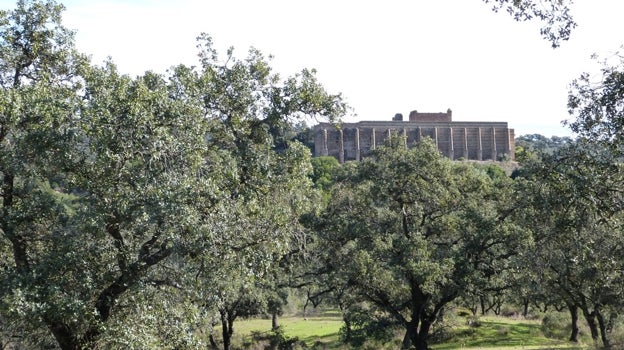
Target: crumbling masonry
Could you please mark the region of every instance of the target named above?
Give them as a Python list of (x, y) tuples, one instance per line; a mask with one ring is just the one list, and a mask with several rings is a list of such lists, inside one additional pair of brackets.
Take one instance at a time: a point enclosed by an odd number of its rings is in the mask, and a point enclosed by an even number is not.
[(396, 114), (392, 121), (363, 121), (355, 123), (344, 123), (337, 126), (327, 123), (321, 123), (315, 127), (315, 156), (332, 156), (338, 159), (340, 163), (352, 160), (359, 161), (378, 146), (383, 144), (385, 139), (394, 133), (405, 136), (408, 146), (420, 141), (425, 137), (430, 137), (436, 144), (439, 151), (450, 159), (481, 160), (498, 160), (507, 159), (514, 160), (514, 130), (508, 128), (507, 122), (452, 122), (452, 112), (449, 108), (446, 113), (420, 113), (416, 111), (412, 111), (409, 116), (409, 121), (403, 121), (402, 114)]

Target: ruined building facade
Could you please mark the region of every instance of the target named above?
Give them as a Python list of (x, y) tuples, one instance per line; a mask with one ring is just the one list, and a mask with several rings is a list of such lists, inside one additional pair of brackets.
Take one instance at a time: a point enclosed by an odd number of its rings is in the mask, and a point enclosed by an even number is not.
[(439, 151), (444, 155), (454, 160), (460, 159), (471, 160), (498, 160), (507, 159), (514, 160), (515, 156), (514, 130), (509, 128), (507, 122), (453, 122), (450, 108), (446, 113), (420, 113), (416, 111), (411, 112), (408, 121), (404, 121), (401, 114), (396, 114), (392, 121), (363, 121), (355, 123), (344, 123), (337, 126), (326, 122), (315, 126), (314, 134), (315, 140), (315, 156), (332, 156), (338, 159), (340, 163), (353, 160), (359, 161), (367, 155), (378, 146), (383, 144), (385, 139), (394, 133), (405, 136), (407, 140), (408, 147), (426, 137), (430, 137), (436, 144)]

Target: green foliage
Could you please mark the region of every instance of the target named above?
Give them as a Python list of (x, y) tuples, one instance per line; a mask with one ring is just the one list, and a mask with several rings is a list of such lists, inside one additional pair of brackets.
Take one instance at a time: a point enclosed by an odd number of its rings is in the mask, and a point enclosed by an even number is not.
[(623, 184), (621, 166), (608, 152), (593, 145), (580, 143), (562, 149), (550, 157), (544, 157), (541, 162), (533, 164), (527, 171), (528, 179), (517, 182), (523, 186), (524, 198), (528, 201), (522, 219), (533, 232), (534, 246), (523, 254), (523, 261), (538, 280), (539, 292), (548, 295), (556, 294), (559, 300), (580, 310), (588, 323), (594, 340), (600, 337), (606, 347), (609, 342), (608, 325), (615, 321), (613, 317), (623, 307), (616, 296), (620, 294), (624, 285), (619, 273), (622, 261), (612, 258), (620, 255), (622, 237), (617, 233), (621, 225), (622, 197), (617, 193)]
[[(541, 333), (541, 322), (537, 320), (520, 320), (501, 317), (483, 317), (479, 319), (480, 327), (474, 327), (467, 324), (465, 317), (453, 317), (450, 312), (445, 315), (445, 325), (437, 325), (434, 334), (439, 337), (440, 328), (444, 331), (445, 337), (443, 341), (432, 342), (431, 349), (438, 349), (483, 348), (504, 350), (527, 349), (574, 349), (578, 350), (592, 348), (589, 341), (571, 345), (567, 340), (554, 339), (546, 337)], [(370, 338), (360, 345), (354, 346), (343, 344), (337, 336), (341, 324), (339, 315), (331, 316), (324, 315), (310, 317), (306, 320), (291, 316), (283, 318), (283, 329), (285, 338), (296, 337), (305, 341), (305, 348), (326, 349), (396, 349), (401, 347), (402, 334), (395, 333), (393, 339), (385, 343)], [(234, 345), (241, 344), (240, 348), (253, 349), (263, 348), (270, 343), (266, 340), (270, 335), (270, 320), (262, 319), (241, 320), (238, 330), (244, 339)], [(252, 338), (263, 339), (255, 342)]]
[[(199, 238), (189, 246), (191, 253), (187, 258), (193, 278), (190, 282), (200, 304), (219, 315), (224, 345), (227, 349), (236, 318), (266, 313), (269, 307), (275, 312), (279, 312), (279, 296), (287, 285), (283, 271), (290, 271), (305, 243), (305, 235), (299, 221), (300, 216), (314, 209), (318, 200), (308, 175), (312, 172), (309, 149), (297, 142), (284, 143), (283, 126), (304, 116), (336, 119), (345, 109), (339, 95), (329, 95), (317, 82), (313, 71), (306, 70), (281, 83), (259, 51), (251, 49), (247, 59), (241, 60), (233, 56), (233, 50), (227, 52), (227, 65), (223, 66), (212, 46), (212, 40), (204, 34), (200, 39), (202, 66), (193, 74), (189, 74), (189, 68), (176, 67), (182, 78), (178, 82), (186, 91), (199, 92), (203, 110), (213, 117), (207, 125), (209, 156), (218, 155), (212, 159), (206, 157), (205, 172), (224, 195), (216, 201), (211, 197), (200, 210), (206, 213), (197, 227)], [(213, 170), (214, 164), (223, 160), (223, 169)]]
[[(304, 235), (297, 219), (317, 202), (308, 174), (312, 171), (309, 150), (298, 143), (289, 143), (288, 126), (306, 117), (336, 119), (347, 109), (340, 96), (327, 93), (317, 80), (314, 71), (306, 70), (282, 82), (259, 51), (252, 49), (244, 60), (235, 58), (231, 49), (224, 65), (205, 34), (199, 38), (201, 67), (176, 66), (166, 75), (149, 72), (134, 78), (119, 73), (112, 61), (95, 67), (74, 50), (72, 33), (61, 26), (62, 6), (52, 1), (19, 1), (14, 12), (1, 12), (0, 31), (0, 165), (2, 204), (0, 215), (2, 267), (0, 274), (0, 316), (11, 319), (17, 334), (46, 340), (54, 337), (60, 348), (120, 347), (127, 348), (161, 346), (193, 348), (200, 310), (234, 310), (238, 316), (264, 312), (268, 296), (279, 294), (277, 271), (290, 265), (283, 257), (301, 250)], [(162, 326), (174, 319), (178, 320), (168, 329)]]
[[(96, 67), (74, 48), (73, 33), (61, 25), (63, 6), (51, 0), (19, 0), (14, 10), (0, 12), (0, 337), (3, 347), (9, 339), (21, 347), (100, 348), (198, 348), (219, 337), (225, 350), (230, 347), (236, 320), (269, 313), (281, 315), (291, 286), (304, 287), (313, 305), (329, 299), (344, 311), (343, 338), (363, 348), (398, 347), (395, 326), (406, 332), (404, 345), (426, 350), (431, 334), (454, 337), (439, 319), (454, 300), (499, 307), (510, 295), (518, 299), (579, 308), (588, 322), (593, 340), (601, 336), (605, 347), (620, 340), (623, 290), (622, 191), (622, 66), (603, 66), (603, 82), (594, 85), (585, 74), (573, 83), (568, 106), (577, 119), (568, 124), (582, 137), (578, 140), (530, 135), (517, 138), (518, 156), (524, 167), (512, 181), (499, 166), (455, 163), (441, 156), (430, 139), (406, 150), (404, 138), (391, 138), (366, 161), (340, 164), (332, 157), (311, 158), (308, 147), (292, 139), (309, 142), (311, 133), (304, 121), (320, 118), (335, 122), (348, 110), (340, 94), (329, 94), (317, 80), (315, 71), (306, 69), (284, 80), (272, 71), (270, 61), (254, 48), (241, 60), (231, 48), (222, 59), (207, 34), (198, 37), (200, 66), (174, 66), (166, 75), (150, 72), (134, 77), (121, 74), (112, 61)], [(544, 9), (532, 1), (486, 1), (522, 20), (535, 16), (547, 23), (542, 32), (556, 47), (574, 27), (566, 2), (546, 1)], [(534, 336), (535, 326), (483, 321), (482, 326), (458, 331), (466, 337), (481, 336), (488, 344), (513, 344), (518, 334)], [(267, 339), (273, 348), (297, 348), (297, 336), (309, 345), (318, 340), (295, 334), (293, 325), (277, 328)], [(544, 332), (555, 336), (564, 322), (547, 314), (542, 325)], [(337, 338), (337, 321), (328, 332), (324, 336)]]
[(546, 338), (541, 334), (539, 321), (514, 321), (503, 318), (480, 318), (480, 327), (474, 327), (466, 326), (456, 328), (453, 332), (453, 336), (448, 340), (440, 344), (436, 344), (434, 348), (440, 350), (448, 349), (469, 348), (519, 349), (526, 348), (544, 349), (559, 348), (570, 348), (570, 345), (564, 341)]
[[(600, 336), (603, 346), (609, 347), (614, 326), (622, 309), (622, 305), (616, 295), (621, 295), (623, 284), (616, 272), (621, 268), (619, 259), (612, 259), (620, 254), (621, 236), (613, 233), (621, 230), (623, 181), (621, 161), (623, 152), (622, 121), (623, 102), (622, 87), (624, 82), (622, 71), (624, 61), (620, 53), (603, 62), (599, 79), (587, 73), (583, 74), (571, 84), (568, 100), (569, 113), (574, 117), (567, 123), (573, 131), (580, 135), (577, 148), (559, 155), (564, 160), (558, 173), (572, 190), (564, 196), (570, 204), (571, 210), (581, 221), (568, 218), (560, 221), (571, 223), (566, 231), (571, 232), (576, 239), (573, 244), (566, 243), (560, 248), (569, 250), (565, 260), (561, 259), (559, 263), (567, 262), (566, 268), (556, 270), (559, 275), (566, 273), (565, 283), (561, 288), (574, 291), (568, 301), (583, 311), (594, 340)], [(571, 154), (578, 159), (574, 160), (567, 159)], [(563, 239), (554, 239), (560, 243)]]
[(624, 137), (622, 133), (623, 121), (623, 107), (624, 99), (622, 93), (622, 87), (624, 83), (624, 56), (617, 54), (611, 62), (606, 60), (602, 63), (601, 74), (601, 81), (596, 81), (595, 77), (586, 72), (572, 82), (568, 98), (568, 105), (569, 113), (575, 117), (566, 123), (572, 130), (580, 135), (587, 141), (600, 143), (602, 147), (607, 148), (621, 156)]
[[(89, 316), (90, 311), (84, 312), (82, 300), (61, 306), (66, 293), (75, 283), (68, 272), (75, 266), (72, 258), (74, 245), (71, 238), (77, 235), (74, 224), (78, 209), (77, 198), (61, 187), (49, 188), (49, 178), (66, 179), (61, 173), (74, 163), (71, 155), (78, 139), (77, 130), (79, 98), (78, 93), (83, 87), (79, 74), (85, 69), (87, 60), (74, 50), (72, 33), (61, 25), (60, 19), (63, 6), (53, 1), (18, 1), (14, 10), (0, 12), (0, 172), (2, 203), (0, 211), (0, 243), (3, 265), (0, 275), (0, 317), (8, 319), (11, 332), (26, 342), (41, 346), (50, 343), (50, 336), (44, 326), (52, 326), (50, 320), (55, 314), (75, 321), (83, 315)], [(78, 282), (88, 284), (88, 279)]]
[[(539, 134), (529, 134), (516, 137), (515, 142), (517, 149), (520, 149), (520, 156), (525, 162), (531, 158), (533, 154), (552, 154), (559, 149), (575, 142), (572, 138), (568, 137), (551, 136), (550, 138)], [(516, 152), (516, 158), (519, 162), (518, 158), (519, 154)]]
[(299, 341), (297, 337), (291, 338), (286, 336), (283, 328), (279, 327), (279, 328), (272, 330), (269, 336), (270, 344), (269, 342), (270, 349), (281, 350), (290, 350), (294, 348)]
[(320, 157), (316, 157), (311, 160), (312, 166), (313, 167), (312, 180), (318, 189), (328, 191), (331, 186), (334, 182), (334, 178), (337, 170), (340, 166), (339, 162), (335, 157), (327, 156)]
[[(286, 315), (281, 320), (280, 332), (283, 332), (283, 339), (298, 339), (297, 346), (312, 348), (316, 347), (321, 348), (329, 346), (333, 348), (340, 346), (341, 342), (339, 341), (338, 334), (342, 321), (335, 311), (330, 313), (322, 313), (304, 318), (300, 316)], [(250, 318), (248, 319), (241, 319), (238, 323), (233, 341), (233, 348), (245, 347), (253, 349), (268, 345), (268, 339), (274, 334), (271, 330), (271, 320), (266, 318)]]
[(572, 31), (577, 26), (570, 12), (571, 0), (549, 0), (545, 1), (525, 0), (483, 0), (487, 3), (492, 4), (494, 12), (504, 11), (511, 15), (516, 21), (523, 21), (535, 19), (542, 21), (544, 24), (540, 31), (541, 35), (547, 40), (551, 42), (553, 48), (559, 47), (562, 41), (568, 40)]
[(492, 277), (507, 269), (505, 257), (513, 255), (513, 249), (522, 244), (522, 234), (511, 225), (505, 225), (504, 212), (509, 200), (509, 177), (492, 178), (484, 171), (463, 163), (454, 163), (440, 155), (432, 141), (423, 141), (411, 149), (406, 149), (402, 140), (397, 137), (376, 150), (373, 157), (353, 166), (332, 190), (333, 199), (318, 220), (315, 227), (319, 234), (329, 269), (333, 271), (329, 276), (340, 284), (348, 286), (344, 292), (374, 305), (401, 325), (417, 348), (425, 348), (429, 330), (444, 306), (469, 290), (491, 282)]
[(396, 329), (400, 327), (395, 320), (373, 308), (365, 307), (364, 304), (357, 304), (352, 306), (344, 312), (343, 317), (345, 324), (341, 327), (339, 332), (341, 341), (357, 348), (362, 347), (365, 342), (372, 340), (384, 343), (388, 343), (394, 338)]
[(569, 315), (559, 312), (549, 312), (543, 316), (540, 329), (543, 334), (547, 337), (552, 338), (565, 340), (569, 338), (571, 328), (570, 326), (571, 324)]
[(478, 165), (480, 164), (475, 165), (476, 168), (483, 169), (489, 178), (494, 181), (504, 181), (508, 177), (504, 170), (498, 164), (490, 163), (492, 164), (482, 165)]

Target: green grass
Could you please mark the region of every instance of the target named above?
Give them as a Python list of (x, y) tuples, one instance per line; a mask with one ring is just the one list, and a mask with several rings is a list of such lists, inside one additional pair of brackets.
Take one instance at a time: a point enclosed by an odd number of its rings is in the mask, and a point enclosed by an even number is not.
[[(301, 341), (305, 342), (308, 347), (318, 343), (326, 344), (333, 348), (341, 344), (339, 340), (339, 330), (342, 325), (342, 318), (335, 313), (327, 312), (319, 316), (309, 317), (305, 319), (302, 317), (286, 317), (280, 318), (279, 324), (283, 329), (286, 336), (290, 338), (297, 338)], [(239, 335), (241, 341), (246, 343), (251, 340), (253, 332), (268, 333), (271, 329), (271, 319), (248, 319), (250, 320), (238, 321), (235, 324), (235, 333)]]
[[(518, 320), (500, 317), (484, 317), (479, 319), (480, 327), (464, 325), (463, 318), (457, 320), (463, 324), (454, 326), (449, 331), (449, 339), (439, 344), (430, 344), (434, 350), (468, 349), (473, 350), (548, 350), (553, 349), (584, 350), (592, 347), (569, 343), (563, 340), (551, 339), (544, 336), (540, 329), (540, 321)], [(342, 324), (341, 317), (335, 312), (327, 312), (317, 316), (312, 316), (305, 319), (301, 317), (281, 317), (280, 323), (287, 338), (292, 338), (296, 337), (301, 341), (305, 342), (307, 347), (330, 349), (350, 349), (339, 341), (339, 331)], [(235, 335), (234, 344), (249, 344), (252, 340), (252, 332), (269, 333), (271, 327), (271, 321), (267, 319), (238, 320), (235, 324)], [(395, 344), (401, 343), (399, 339)]]
[(485, 349), (494, 350), (529, 349), (583, 349), (583, 348), (565, 341), (547, 338), (541, 333), (539, 321), (519, 320), (497, 317), (485, 317), (479, 320), (481, 326), (463, 326), (454, 328), (451, 332), (452, 336), (449, 340), (443, 343), (432, 346), (435, 350), (466, 349)]

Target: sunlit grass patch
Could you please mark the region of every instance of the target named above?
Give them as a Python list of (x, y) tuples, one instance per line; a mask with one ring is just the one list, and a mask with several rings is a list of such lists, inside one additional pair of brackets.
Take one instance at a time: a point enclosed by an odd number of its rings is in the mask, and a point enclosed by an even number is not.
[[(478, 326), (468, 326), (463, 317), (458, 318), (462, 324), (453, 326), (449, 331), (449, 338), (440, 344), (431, 344), (432, 349), (437, 350), (465, 349), (476, 350), (552, 350), (556, 349), (577, 350), (585, 350), (591, 348), (582, 344), (575, 344), (559, 339), (548, 338), (542, 334), (540, 321), (486, 316), (478, 319)], [(305, 343), (308, 348), (317, 349), (352, 349), (340, 341), (339, 332), (343, 324), (339, 313), (332, 314), (325, 313), (305, 318), (296, 316), (282, 317), (279, 322), (286, 338), (295, 338)], [(271, 331), (271, 319), (257, 319), (239, 320), (235, 324), (235, 343), (242, 344), (251, 344), (253, 340), (253, 333), (269, 335)], [(399, 332), (392, 344), (399, 345), (403, 334)]]
[[(339, 331), (342, 324), (342, 320), (339, 316), (325, 315), (305, 318), (301, 317), (284, 317), (280, 318), (279, 323), (288, 338), (296, 338), (304, 342), (309, 346), (320, 343), (339, 345)], [(243, 320), (235, 323), (235, 337), (239, 339), (242, 343), (247, 343), (251, 341), (253, 333), (262, 333), (267, 334), (271, 332), (271, 320), (258, 318)]]
[(478, 326), (472, 326), (466, 325), (458, 327), (452, 330), (452, 337), (443, 343), (432, 346), (435, 350), (460, 349), (464, 348), (469, 349), (507, 350), (524, 349), (582, 349), (584, 347), (564, 341), (547, 338), (542, 334), (540, 321), (509, 319), (511, 318), (484, 317), (479, 320)]

